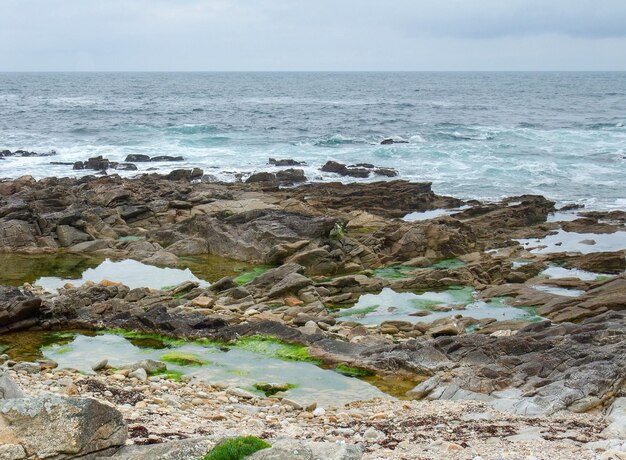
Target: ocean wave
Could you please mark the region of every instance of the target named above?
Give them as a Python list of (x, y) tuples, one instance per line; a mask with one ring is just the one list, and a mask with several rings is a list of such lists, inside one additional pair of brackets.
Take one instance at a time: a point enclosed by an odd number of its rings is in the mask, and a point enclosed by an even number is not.
[(192, 124), (184, 124), (186, 125), (173, 126), (165, 128), (164, 132), (174, 134), (193, 135), (198, 134), (217, 133), (220, 131), (216, 126), (199, 124), (200, 125)]
[(329, 137), (318, 139), (313, 142), (313, 145), (319, 147), (330, 147), (346, 145), (355, 145), (372, 144), (372, 141), (368, 141), (364, 139), (345, 137), (341, 135), (334, 135)]

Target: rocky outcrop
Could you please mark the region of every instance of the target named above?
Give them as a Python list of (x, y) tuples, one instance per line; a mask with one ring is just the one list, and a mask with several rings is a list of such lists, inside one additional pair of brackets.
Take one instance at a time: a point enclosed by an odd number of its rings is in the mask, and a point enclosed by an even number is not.
[(29, 459), (53, 458), (58, 459), (103, 455), (107, 452), (111, 452), (124, 444), (127, 436), (127, 428), (120, 412), (112, 407), (92, 399), (49, 397), (32, 398), (21, 398), (0, 400), (0, 458)]
[(239, 213), (233, 216), (224, 218), (204, 216), (198, 216), (192, 219), (181, 227), (181, 232), (189, 235), (206, 239), (209, 246), (209, 253), (241, 260), (262, 262), (266, 260), (274, 247), (280, 244), (299, 241), (324, 238), (328, 236), (335, 223), (333, 219), (321, 217), (314, 217), (277, 210), (266, 209)]
[(324, 164), (320, 170), (324, 172), (328, 172), (337, 174), (341, 176), (345, 176), (359, 178), (365, 178), (369, 177), (371, 172), (375, 175), (389, 177), (394, 177), (398, 175), (398, 172), (394, 169), (377, 167), (372, 164), (365, 163), (361, 163), (353, 165), (347, 165), (330, 160)]

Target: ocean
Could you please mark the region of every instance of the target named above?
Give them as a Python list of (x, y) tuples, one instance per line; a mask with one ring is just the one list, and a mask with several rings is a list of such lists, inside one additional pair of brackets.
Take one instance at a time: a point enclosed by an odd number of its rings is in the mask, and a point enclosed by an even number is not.
[[(541, 194), (563, 203), (581, 203), (592, 209), (626, 209), (626, 72), (418, 72), (288, 73), (0, 73), (0, 149), (58, 152), (54, 157), (0, 159), (0, 178), (29, 174), (35, 177), (83, 175), (88, 172), (72, 170), (71, 166), (51, 165), (50, 161), (72, 162), (99, 155), (120, 162), (130, 153), (184, 156), (184, 163), (139, 163), (139, 173), (153, 166), (164, 172), (174, 168), (197, 166), (216, 179), (230, 181), (254, 171), (274, 170), (267, 158), (290, 158), (306, 162), (305, 173), (311, 181), (339, 180), (335, 175), (318, 171), (329, 158), (346, 164), (366, 162), (398, 169), (401, 178), (417, 181), (431, 181), (435, 192), (465, 199), (493, 199), (526, 193)], [(408, 142), (400, 144), (380, 145), (385, 137)], [(122, 172), (127, 176), (138, 172)]]

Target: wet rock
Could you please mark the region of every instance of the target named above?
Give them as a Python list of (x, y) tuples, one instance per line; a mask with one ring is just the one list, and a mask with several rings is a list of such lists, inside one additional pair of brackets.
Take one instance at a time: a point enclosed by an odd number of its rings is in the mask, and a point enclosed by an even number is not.
[(302, 169), (295, 169), (291, 168), (276, 172), (276, 180), (282, 185), (292, 185), (302, 183), (308, 181)]
[(408, 143), (408, 141), (402, 140), (395, 140), (392, 138), (385, 138), (387, 139), (383, 139), (380, 143), (382, 145), (388, 145), (402, 143), (400, 144)]
[(184, 158), (181, 156), (176, 156), (163, 155), (159, 156), (151, 157), (150, 161), (155, 162), (167, 162), (184, 161)]
[(29, 374), (33, 374), (38, 373), (41, 371), (41, 367), (39, 363), (29, 362), (19, 362), (13, 366), (13, 370), (16, 372), (24, 372)]
[(321, 171), (334, 173), (343, 176), (347, 176), (359, 178), (367, 178), (371, 172), (368, 169), (359, 167), (349, 167), (344, 164), (329, 160), (326, 164), (322, 166)]
[(269, 172), (259, 172), (251, 175), (246, 179), (245, 183), (273, 183), (277, 182), (276, 174)]
[[(204, 173), (202, 169), (198, 168), (194, 168), (192, 169), (176, 169), (167, 174), (166, 178), (169, 180), (182, 181), (182, 180), (189, 181), (196, 179), (200, 179)], [(152, 161), (156, 161), (153, 157)]]
[(291, 159), (279, 159), (269, 158), (268, 164), (278, 166), (280, 167), (285, 166), (299, 166), (304, 165), (307, 163), (298, 161)]
[(117, 170), (124, 171), (134, 171), (138, 170), (137, 166), (132, 163), (124, 162), (118, 164), (115, 169)]
[(127, 162), (133, 163), (140, 162), (147, 162), (151, 161), (151, 160), (150, 156), (142, 154), (129, 154), (124, 161)]
[(85, 456), (96, 453), (101, 454), (124, 445), (127, 434), (126, 425), (120, 412), (109, 406), (92, 399), (68, 398), (51, 396), (33, 399), (9, 399), (0, 401), (0, 424), (3, 428), (2, 433), (3, 445), (11, 445), (20, 447), (28, 454), (28, 458), (71, 458)]

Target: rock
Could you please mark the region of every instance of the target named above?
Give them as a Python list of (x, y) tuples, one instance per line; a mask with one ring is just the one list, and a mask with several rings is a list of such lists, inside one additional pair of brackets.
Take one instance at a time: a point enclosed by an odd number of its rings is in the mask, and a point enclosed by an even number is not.
[(158, 156), (152, 157), (150, 161), (155, 162), (165, 162), (180, 161), (184, 161), (184, 159), (182, 156), (178, 156), (160, 155), (162, 156)]
[(299, 290), (313, 284), (312, 280), (298, 273), (290, 273), (272, 287), (267, 294), (268, 298), (273, 298), (281, 296), (287, 293), (297, 292)]
[(273, 158), (269, 158), (268, 164), (269, 164), (277, 166), (298, 166), (307, 164), (305, 162), (301, 162), (291, 159), (281, 159), (277, 160)]
[(144, 445), (135, 445), (125, 446), (109, 457), (103, 457), (106, 459), (117, 460), (193, 460), (203, 458), (206, 453), (211, 450), (215, 441), (208, 438), (190, 438), (188, 439), (167, 441), (163, 443)]
[(7, 373), (1, 371), (0, 376), (0, 400), (22, 398), (26, 397), (19, 387), (11, 378)]
[(376, 442), (384, 438), (386, 436), (382, 432), (373, 428), (368, 428), (363, 434), (363, 438), (368, 441), (371, 442)]
[(150, 156), (142, 154), (129, 154), (124, 161), (133, 163), (140, 162), (147, 162), (151, 161), (151, 160)]
[(129, 373), (128, 377), (131, 378), (135, 378), (142, 382), (146, 381), (148, 376), (146, 370), (142, 368), (139, 368)]
[(408, 141), (400, 140), (395, 140), (391, 138), (385, 138), (387, 139), (383, 139), (380, 143), (382, 145), (388, 145), (402, 143), (400, 144), (408, 143)]
[(216, 301), (212, 298), (207, 296), (199, 296), (192, 300), (192, 305), (197, 307), (204, 308), (210, 308), (215, 302)]
[(4, 286), (0, 286), (0, 333), (22, 330), (37, 324), (41, 305), (41, 299), (33, 296), (30, 292), (23, 293), (18, 289)]
[(618, 274), (624, 272), (626, 269), (626, 259), (623, 252), (619, 251), (620, 252), (600, 252), (581, 255), (582, 256), (572, 257), (562, 260), (563, 266), (570, 268), (577, 268), (588, 271), (599, 273), (605, 273)]
[(152, 374), (163, 371), (167, 369), (166, 365), (162, 362), (149, 359), (138, 361), (138, 362), (120, 365), (118, 369), (127, 369), (133, 371), (140, 369), (144, 369), (148, 374)]
[[(200, 179), (204, 173), (202, 169), (198, 168), (191, 169), (176, 169), (170, 172), (166, 177), (169, 180), (174, 180), (178, 181), (183, 180), (190, 181), (196, 179)], [(155, 161), (156, 157), (151, 160)]]
[(0, 401), (0, 426), (2, 426), (2, 441), (4, 445), (19, 446), (28, 453), (28, 458), (74, 458), (96, 453), (100, 454), (124, 445), (127, 434), (127, 428), (122, 416), (117, 410), (94, 399), (66, 398), (49, 396), (35, 399), (9, 399)]
[(249, 460), (317, 460), (321, 459), (328, 460), (360, 460), (362, 457), (362, 452), (360, 448), (354, 445), (338, 443), (324, 442), (311, 442), (302, 440), (282, 439), (271, 441), (272, 447), (267, 449), (263, 449), (248, 457)]
[(108, 365), (108, 359), (104, 359), (100, 361), (92, 366), (92, 370), (96, 372), (102, 370), (106, 369)]
[(253, 174), (246, 179), (245, 183), (273, 183), (277, 181), (276, 174), (268, 172), (259, 172)]
[(370, 172), (368, 169), (360, 167), (349, 167), (343, 164), (330, 160), (322, 166), (321, 171), (325, 172), (329, 172), (338, 174), (342, 176), (347, 176), (361, 178), (365, 178), (369, 176)]
[(209, 252), (208, 244), (206, 240), (199, 238), (186, 238), (178, 241), (167, 247), (167, 251), (176, 255), (177, 256), (204, 255), (208, 254)]
[(619, 438), (626, 439), (626, 397), (620, 397), (615, 399), (615, 400), (607, 412), (607, 420), (610, 424), (603, 430), (603, 434), (608, 437)]
[(92, 240), (91, 236), (68, 225), (58, 225), (56, 231), (57, 237), (61, 246), (66, 247), (70, 246), (74, 244), (87, 241)]
[(312, 411), (314, 412), (312, 412), (315, 417), (321, 417), (325, 415), (326, 413), (325, 409), (320, 407), (317, 407), (317, 408)]
[(291, 185), (306, 182), (307, 180), (303, 169), (285, 169), (287, 170), (278, 171), (275, 175), (277, 181), (282, 185)]
[(128, 171), (134, 171), (138, 170), (137, 166), (132, 163), (124, 162), (118, 164), (115, 169), (117, 170)]
[(227, 394), (238, 397), (238, 398), (247, 399), (253, 399), (257, 397), (257, 396), (250, 392), (246, 390), (240, 388), (234, 387), (229, 387), (226, 391)]
[(164, 266), (174, 266), (178, 265), (179, 261), (178, 257), (170, 252), (165, 250), (160, 250), (155, 253), (149, 257), (142, 259), (143, 263), (151, 265)]

